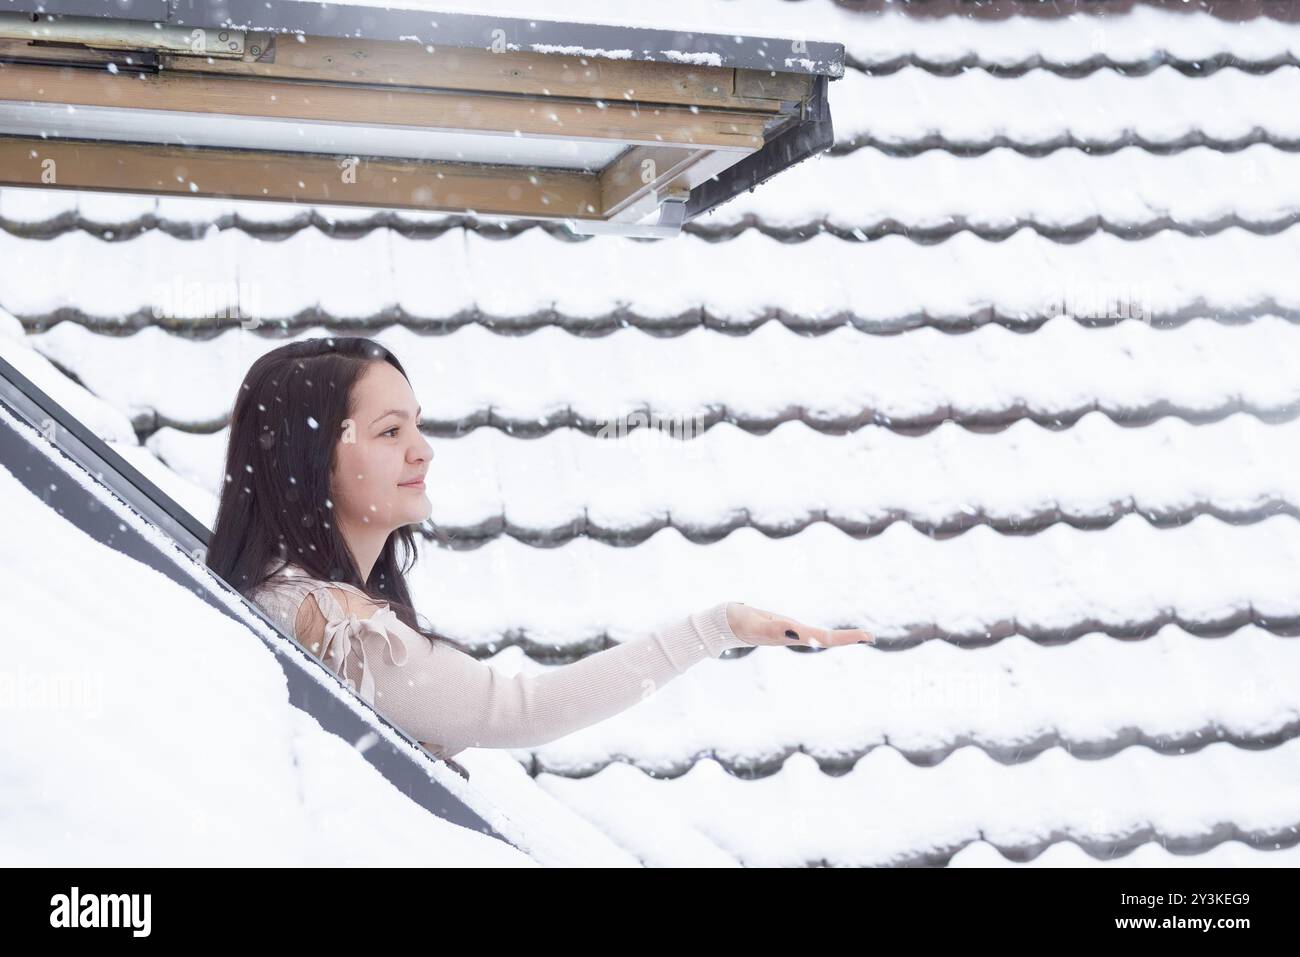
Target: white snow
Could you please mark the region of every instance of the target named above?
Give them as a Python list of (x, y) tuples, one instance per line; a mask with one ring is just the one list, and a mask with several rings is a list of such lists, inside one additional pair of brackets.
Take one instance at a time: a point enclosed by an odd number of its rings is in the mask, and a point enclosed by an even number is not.
[(976, 841), (966, 845), (949, 860), (948, 867), (1065, 867), (1098, 866), (1142, 868), (1178, 868), (1268, 867), (1289, 868), (1300, 866), (1300, 846), (1279, 849), (1255, 848), (1239, 840), (1229, 840), (1203, 851), (1192, 853), (1173, 853), (1154, 841), (1142, 844), (1125, 855), (1099, 859), (1089, 854), (1073, 841), (1066, 840), (1053, 844), (1033, 859), (1025, 862), (1012, 862), (986, 841)]
[(864, 627), (886, 644), (935, 632), (974, 640), (1008, 627), (1046, 633), (1081, 628), (1154, 630), (1171, 613), (1183, 621), (1228, 624), (1251, 612), (1267, 619), (1300, 618), (1300, 581), (1291, 571), (1300, 564), (1300, 522), (1290, 515), (1274, 515), (1253, 524), (1232, 525), (1204, 514), (1179, 527), (1160, 529), (1131, 513), (1099, 533), (1056, 524), (1032, 535), (1005, 535), (984, 524), (949, 539), (937, 540), (900, 521), (861, 541), (822, 521), (787, 537), (773, 538), (754, 528), (742, 526), (715, 543), (697, 544), (668, 528), (630, 549), (582, 537), (545, 550), (504, 535), (467, 552), (428, 548), (411, 574), (413, 596), (437, 628), (485, 645), (524, 625), (534, 641), (563, 644), (595, 636), (606, 627), (617, 640), (725, 599), (744, 602), (825, 627)]
[(866, 234), (894, 222), (910, 230), (1010, 230), (1025, 222), (1046, 228), (1091, 230), (1098, 218), (1113, 229), (1156, 229), (1170, 221), (1186, 228), (1236, 217), (1249, 222), (1286, 222), (1300, 211), (1300, 154), (1259, 142), (1239, 151), (1223, 152), (1201, 146), (1162, 155), (1129, 145), (1113, 153), (1089, 154), (1073, 149), (1056, 150), (1044, 156), (1032, 156), (1002, 146), (971, 157), (933, 149), (911, 156), (893, 156), (871, 148), (797, 164), (754, 192), (743, 192), (696, 222), (714, 229), (756, 220), (769, 229), (817, 228), (820, 224), (849, 233), (856, 229)]
[[(92, 394), (69, 378), (31, 348), (30, 340), (25, 339), (21, 322), (0, 307), (0, 356), (35, 385), (66, 409), (93, 433), (106, 441), (137, 443), (136, 435), (130, 421), (120, 409)], [(54, 437), (55, 423), (51, 419), (45, 434)]]
[[(446, 335), (425, 335), (397, 326), (371, 333), (407, 366), (426, 421), (453, 423), (491, 410), (499, 421), (526, 423), (574, 413), (589, 422), (605, 422), (645, 409), (691, 416), (722, 408), (743, 420), (769, 424), (800, 417), (819, 423), (937, 424), (946, 418), (1009, 421), (1026, 411), (1045, 423), (1069, 422), (1094, 409), (1118, 419), (1163, 413), (1219, 415), (1231, 412), (1241, 403), (1260, 412), (1283, 413), (1300, 401), (1300, 325), (1265, 314), (1238, 325), (1201, 317), (1167, 330), (1131, 320), (1091, 329), (1064, 315), (1050, 320), (1027, 336), (996, 324), (956, 335), (926, 327), (897, 335), (867, 335), (841, 324), (822, 335), (801, 335), (773, 320), (734, 338), (698, 327), (678, 336), (656, 337), (631, 328), (587, 339), (550, 325), (523, 336), (502, 335), (472, 323)], [(194, 340), (151, 327), (127, 337), (97, 334), (72, 321), (28, 337), (36, 350), (70, 369), (115, 408), (156, 414), (187, 431), (217, 431), (225, 426), (236, 390), (252, 361), (284, 341), (234, 329), (209, 340)], [(325, 327), (303, 329), (295, 338), (329, 335)], [(574, 370), (581, 370), (580, 388), (575, 388)]]
[[(613, 442), (563, 428), (523, 442), (493, 428), (478, 428), (459, 438), (427, 437), (434, 450), (429, 493), (435, 523), (445, 529), (467, 529), (506, 516), (517, 530), (559, 533), (585, 518), (596, 530), (629, 532), (671, 521), (678, 527), (723, 530), (742, 508), (750, 521), (772, 531), (791, 530), (824, 518), (846, 529), (877, 530), (893, 519), (952, 529), (979, 520), (1009, 531), (1063, 518), (1074, 523), (1107, 522), (1129, 511), (1168, 523), (1206, 508), (1242, 519), (1279, 504), (1300, 502), (1300, 420), (1270, 425), (1243, 411), (1200, 426), (1170, 415), (1141, 428), (1120, 425), (1101, 411), (1091, 411), (1067, 429), (1050, 429), (1023, 418), (998, 433), (977, 433), (950, 421), (915, 437), (868, 424), (845, 436), (820, 432), (791, 420), (762, 435), (746, 431), (722, 422), (686, 441), (646, 427)], [(194, 485), (195, 514), (209, 522), (220, 490), (229, 429), (204, 434), (166, 426), (147, 439), (160, 475), (172, 471)], [(817, 462), (816, 469), (791, 469), (790, 462)]]
[(1009, 322), (1037, 322), (1079, 299), (1086, 309), (1098, 293), (1131, 301), (1158, 320), (1177, 310), (1220, 311), (1253, 308), (1300, 308), (1300, 273), (1290, 267), (1300, 255), (1300, 228), (1263, 236), (1235, 226), (1202, 238), (1165, 230), (1139, 242), (1100, 232), (1075, 243), (1059, 243), (1026, 228), (999, 242), (964, 232), (931, 246), (898, 234), (870, 243), (854, 243), (826, 234), (787, 244), (751, 229), (723, 243), (687, 235), (663, 244), (609, 236), (597, 242), (567, 243), (534, 229), (506, 241), (453, 231), (431, 239), (412, 239), (383, 227), (354, 240), (337, 241), (311, 226), (279, 242), (264, 242), (240, 230), (223, 231), (197, 242), (150, 231), (131, 241), (130, 256), (111, 255), (104, 242), (77, 230), (37, 243), (0, 231), (0, 258), (18, 275), (42, 275), (45, 282), (6, 284), (0, 306), (19, 316), (40, 316), (61, 308), (77, 310), (96, 322), (112, 325), (168, 304), (175, 281), (226, 290), (231, 282), (253, 290), (263, 324), (277, 324), (316, 307), (337, 318), (373, 319), (396, 307), (414, 320), (463, 317), (475, 309), (506, 324), (521, 324), (554, 308), (575, 324), (600, 320), (627, 303), (650, 325), (697, 324), (698, 309), (720, 322), (752, 325), (779, 310), (814, 328), (830, 329), (850, 318), (869, 330), (915, 327), (922, 312), (936, 322), (964, 325), (992, 306)]
[(955, 145), (997, 145), (991, 142), (1000, 136), (1020, 146), (1037, 146), (1067, 137), (1077, 141), (1107, 145), (1129, 135), (1155, 145), (1171, 144), (1190, 134), (1202, 134), (1217, 142), (1233, 142), (1261, 131), (1273, 137), (1294, 140), (1300, 132), (1300, 118), (1286, 106), (1300, 96), (1300, 66), (1283, 66), (1263, 74), (1225, 68), (1207, 76), (1190, 76), (1167, 64), (1147, 74), (1128, 76), (1104, 69), (1077, 78), (1037, 70), (1005, 78), (975, 68), (945, 77), (914, 66), (875, 76), (852, 70), (827, 88), (837, 144), (862, 138), (890, 146), (913, 146), (934, 134)]
[[(613, 50), (575, 45), (561, 45), (553, 44), (533, 43), (528, 45), (527, 50), (533, 53), (593, 57), (625, 60), (633, 58), (633, 51), (626, 49)], [(511, 45), (512, 50), (518, 47)]]
[(721, 54), (714, 52), (695, 52), (672, 50), (660, 50), (659, 53), (674, 62), (683, 63), (699, 66), (708, 66), (719, 67), (723, 65)]
[[(1300, 683), (1300, 645), (1251, 624), (1221, 638), (1202, 638), (1169, 624), (1143, 640), (1119, 639), (1094, 632), (1062, 645), (1044, 646), (1018, 634), (982, 648), (963, 649), (942, 641), (928, 642), (902, 654), (864, 646), (812, 654), (764, 648), (738, 660), (711, 665), (705, 680), (671, 683), (636, 709), (531, 751), (542, 770), (567, 777), (584, 777), (631, 753), (645, 774), (672, 777), (689, 768), (697, 755), (709, 754), (728, 767), (758, 766), (775, 773), (791, 754), (800, 750), (838, 764), (852, 764), (874, 749), (889, 748), (925, 767), (973, 743), (1007, 760), (1057, 746), (1087, 756), (1111, 756), (1130, 746), (1145, 750), (1158, 742), (1165, 751), (1190, 754), (1223, 736), (1238, 741), (1285, 734), (1300, 718), (1294, 690)], [(756, 830), (777, 828), (777, 806), (755, 815)], [(1258, 785), (1263, 792), (1276, 787), (1260, 763)]]
[[(1264, 849), (1294, 842), (1300, 803), (1300, 738), (1260, 751), (1217, 742), (1189, 755), (1162, 755), (1144, 747), (1129, 747), (1103, 760), (1082, 760), (1057, 746), (1021, 763), (1002, 764), (976, 746), (961, 747), (934, 767), (917, 767), (891, 746), (874, 748), (841, 777), (827, 777), (810, 754), (794, 753), (777, 774), (746, 781), (730, 774), (716, 761), (704, 756), (678, 778), (654, 778), (627, 764), (613, 763), (594, 775), (576, 780), (543, 773), (538, 781), (654, 866), (799, 866), (823, 860), (839, 866), (880, 866), (941, 860), (981, 839), (999, 850), (1031, 855), (1061, 840), (1102, 848), (1119, 838), (1154, 831), (1157, 841), (1169, 847), (1210, 840), (1218, 829), (1230, 824), (1259, 835)], [(1105, 864), (1100, 860), (1070, 855), (1070, 866)], [(1152, 851), (1141, 859), (1160, 867), (1170, 859)], [(1299, 855), (1290, 847), (1284, 860), (1293, 867)]]

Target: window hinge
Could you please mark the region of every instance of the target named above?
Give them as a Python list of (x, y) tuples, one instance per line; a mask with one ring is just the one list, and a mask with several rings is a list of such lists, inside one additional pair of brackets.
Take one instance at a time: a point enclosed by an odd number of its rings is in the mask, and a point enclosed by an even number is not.
[(274, 35), (213, 27), (190, 27), (169, 25), (148, 21), (109, 21), (87, 17), (68, 17), (44, 14), (0, 13), (0, 39), (85, 47), (95, 49), (148, 51), (173, 55), (233, 59), (269, 60), (274, 57)]

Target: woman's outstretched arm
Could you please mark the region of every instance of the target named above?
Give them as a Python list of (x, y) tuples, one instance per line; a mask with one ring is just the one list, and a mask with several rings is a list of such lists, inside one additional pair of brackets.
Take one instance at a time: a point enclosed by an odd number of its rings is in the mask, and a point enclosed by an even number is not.
[(727, 649), (762, 644), (830, 646), (873, 640), (867, 632), (854, 629), (828, 630), (814, 627), (740, 603), (726, 602), (684, 617), (645, 636), (538, 674), (507, 676), (444, 641), (430, 641), (399, 620), (386, 605), (373, 603), (359, 592), (321, 584), (312, 590), (299, 607), (296, 635), (299, 641), (349, 682), (382, 713), (443, 758), (469, 747), (529, 747), (542, 745), (632, 707), (701, 660), (719, 657)]
[(303, 599), (297, 618), (296, 638), (396, 724), (444, 758), (468, 747), (528, 747), (541, 745), (617, 714), (650, 696), (664, 684), (706, 658), (720, 656), (724, 650), (749, 645), (730, 629), (726, 602), (685, 617), (643, 637), (589, 655), (579, 661), (531, 675), (507, 676), (444, 641), (431, 641), (402, 623), (391, 610), (344, 589), (322, 585)]

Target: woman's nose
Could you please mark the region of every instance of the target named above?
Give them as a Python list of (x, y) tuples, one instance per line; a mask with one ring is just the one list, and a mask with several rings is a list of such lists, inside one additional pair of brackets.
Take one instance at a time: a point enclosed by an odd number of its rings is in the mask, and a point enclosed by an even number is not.
[(414, 450), (416, 460), (431, 460), (434, 454), (433, 449), (429, 442), (421, 436)]

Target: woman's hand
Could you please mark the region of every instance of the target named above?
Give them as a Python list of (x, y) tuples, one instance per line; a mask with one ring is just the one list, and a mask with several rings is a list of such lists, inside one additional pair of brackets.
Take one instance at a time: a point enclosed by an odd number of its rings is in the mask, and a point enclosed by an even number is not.
[(812, 626), (737, 602), (729, 602), (727, 606), (727, 617), (728, 623), (736, 637), (755, 645), (802, 645), (820, 648), (839, 646), (857, 643), (874, 643), (875, 639), (869, 632), (859, 629), (825, 629)]

